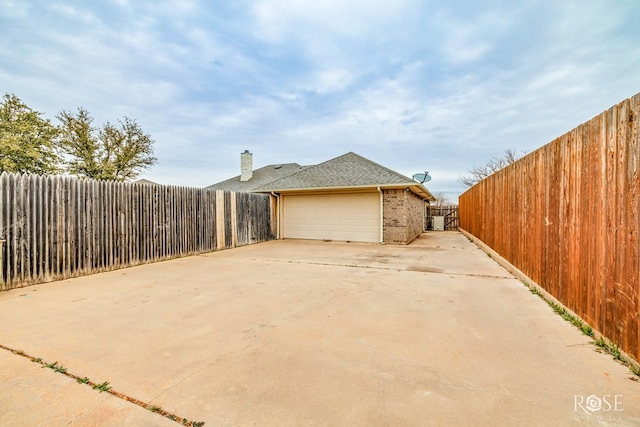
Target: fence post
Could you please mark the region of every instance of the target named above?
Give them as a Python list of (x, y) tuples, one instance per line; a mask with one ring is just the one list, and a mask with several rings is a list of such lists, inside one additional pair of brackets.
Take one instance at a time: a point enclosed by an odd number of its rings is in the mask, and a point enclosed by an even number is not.
[(0, 290), (4, 290), (4, 267), (3, 263), (4, 255), (4, 247), (6, 240), (1, 240), (0, 238)]

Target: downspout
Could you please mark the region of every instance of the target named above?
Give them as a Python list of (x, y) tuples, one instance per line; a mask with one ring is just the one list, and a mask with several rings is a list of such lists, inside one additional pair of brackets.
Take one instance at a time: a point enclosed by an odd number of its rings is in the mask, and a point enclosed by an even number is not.
[(423, 232), (427, 231), (427, 221), (426, 223), (427, 216), (427, 212), (429, 201), (428, 199), (423, 199)]
[(279, 241), (280, 237), (280, 217), (281, 219), (280, 210), (281, 210), (280, 203), (280, 196), (276, 193), (272, 191), (270, 194), (276, 198), (276, 237)]
[(383, 193), (380, 186), (378, 186), (377, 189), (380, 194), (380, 244), (384, 244), (384, 238), (383, 234), (384, 230), (384, 216), (383, 203), (384, 205)]

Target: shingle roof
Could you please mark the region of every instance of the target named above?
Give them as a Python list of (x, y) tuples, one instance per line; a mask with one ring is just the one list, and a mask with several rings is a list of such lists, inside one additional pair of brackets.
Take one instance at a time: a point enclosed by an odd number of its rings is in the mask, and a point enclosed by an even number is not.
[(270, 165), (254, 170), (252, 178), (247, 181), (240, 181), (240, 175), (207, 187), (207, 189), (232, 191), (241, 192), (252, 192), (257, 188), (295, 173), (305, 168), (296, 163), (290, 163), (278, 165)]
[(240, 175), (205, 188), (209, 189), (243, 192), (264, 192), (294, 190), (305, 190), (339, 188), (366, 187), (405, 187), (430, 200), (435, 200), (429, 191), (422, 185), (405, 176), (352, 152), (343, 155), (314, 166), (301, 166), (296, 163), (277, 165), (270, 165), (253, 171), (252, 179), (244, 182), (240, 181)]
[(254, 191), (267, 191), (340, 187), (369, 186), (375, 186), (396, 184), (417, 185), (415, 181), (352, 152), (343, 155), (320, 164), (303, 169), (298, 172), (255, 188)]

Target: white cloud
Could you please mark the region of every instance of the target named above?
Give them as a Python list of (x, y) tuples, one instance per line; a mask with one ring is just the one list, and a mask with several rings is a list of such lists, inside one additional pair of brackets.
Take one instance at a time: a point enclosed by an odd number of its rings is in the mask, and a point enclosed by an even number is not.
[(21, 0), (0, 0), (0, 17), (4, 16), (8, 18), (22, 19), (28, 16), (31, 6), (29, 3)]
[(470, 167), (508, 147), (530, 151), (640, 90), (640, 38), (634, 18), (640, 9), (633, 3), (567, 1), (550, 3), (528, 0), (520, 2), (457, 2), (453, 4), (407, 0), (392, 2), (348, 1), (257, 0), (249, 2), (143, 1), (113, 0), (106, 5), (93, 3), (0, 0), (0, 78), (5, 87), (51, 118), (61, 109), (87, 108), (100, 123), (126, 116), (136, 118), (155, 141), (160, 164), (149, 174), (158, 182), (208, 185), (237, 173), (238, 154), (245, 149), (253, 150), (258, 164), (285, 162), (316, 163), (352, 150), (408, 175), (427, 168), (435, 178), (428, 186), (435, 192), (459, 187), (456, 178)]
[(348, 87), (352, 80), (351, 73), (347, 70), (340, 68), (333, 68), (329, 69), (321, 70), (316, 73), (313, 79), (314, 80), (308, 87), (304, 88), (321, 94), (325, 94), (343, 90)]
[(73, 21), (86, 25), (94, 25), (100, 22), (95, 15), (89, 11), (85, 9), (74, 7), (68, 4), (52, 2), (49, 5), (50, 10), (55, 13)]
[(292, 36), (299, 40), (309, 41), (315, 37), (328, 38), (333, 38), (337, 36), (350, 38), (373, 32), (389, 21), (397, 19), (409, 12), (415, 3), (411, 1), (400, 0), (392, 2), (372, 2), (364, 0), (346, 2), (339, 0), (327, 0), (319, 2), (310, 2), (303, 0), (261, 0), (253, 3), (252, 13), (256, 21), (256, 37), (271, 43), (292, 42), (287, 37)]

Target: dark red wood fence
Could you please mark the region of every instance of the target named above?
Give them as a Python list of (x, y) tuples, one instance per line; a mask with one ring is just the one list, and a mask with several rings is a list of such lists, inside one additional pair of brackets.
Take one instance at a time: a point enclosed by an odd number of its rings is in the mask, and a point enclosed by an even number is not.
[(640, 246), (637, 241), (640, 228), (640, 146), (638, 134), (640, 119), (640, 94), (637, 94), (482, 181), (464, 193), (459, 199), (461, 227), (481, 240), (551, 294), (595, 329), (636, 359), (640, 360), (639, 344), (640, 326)]

